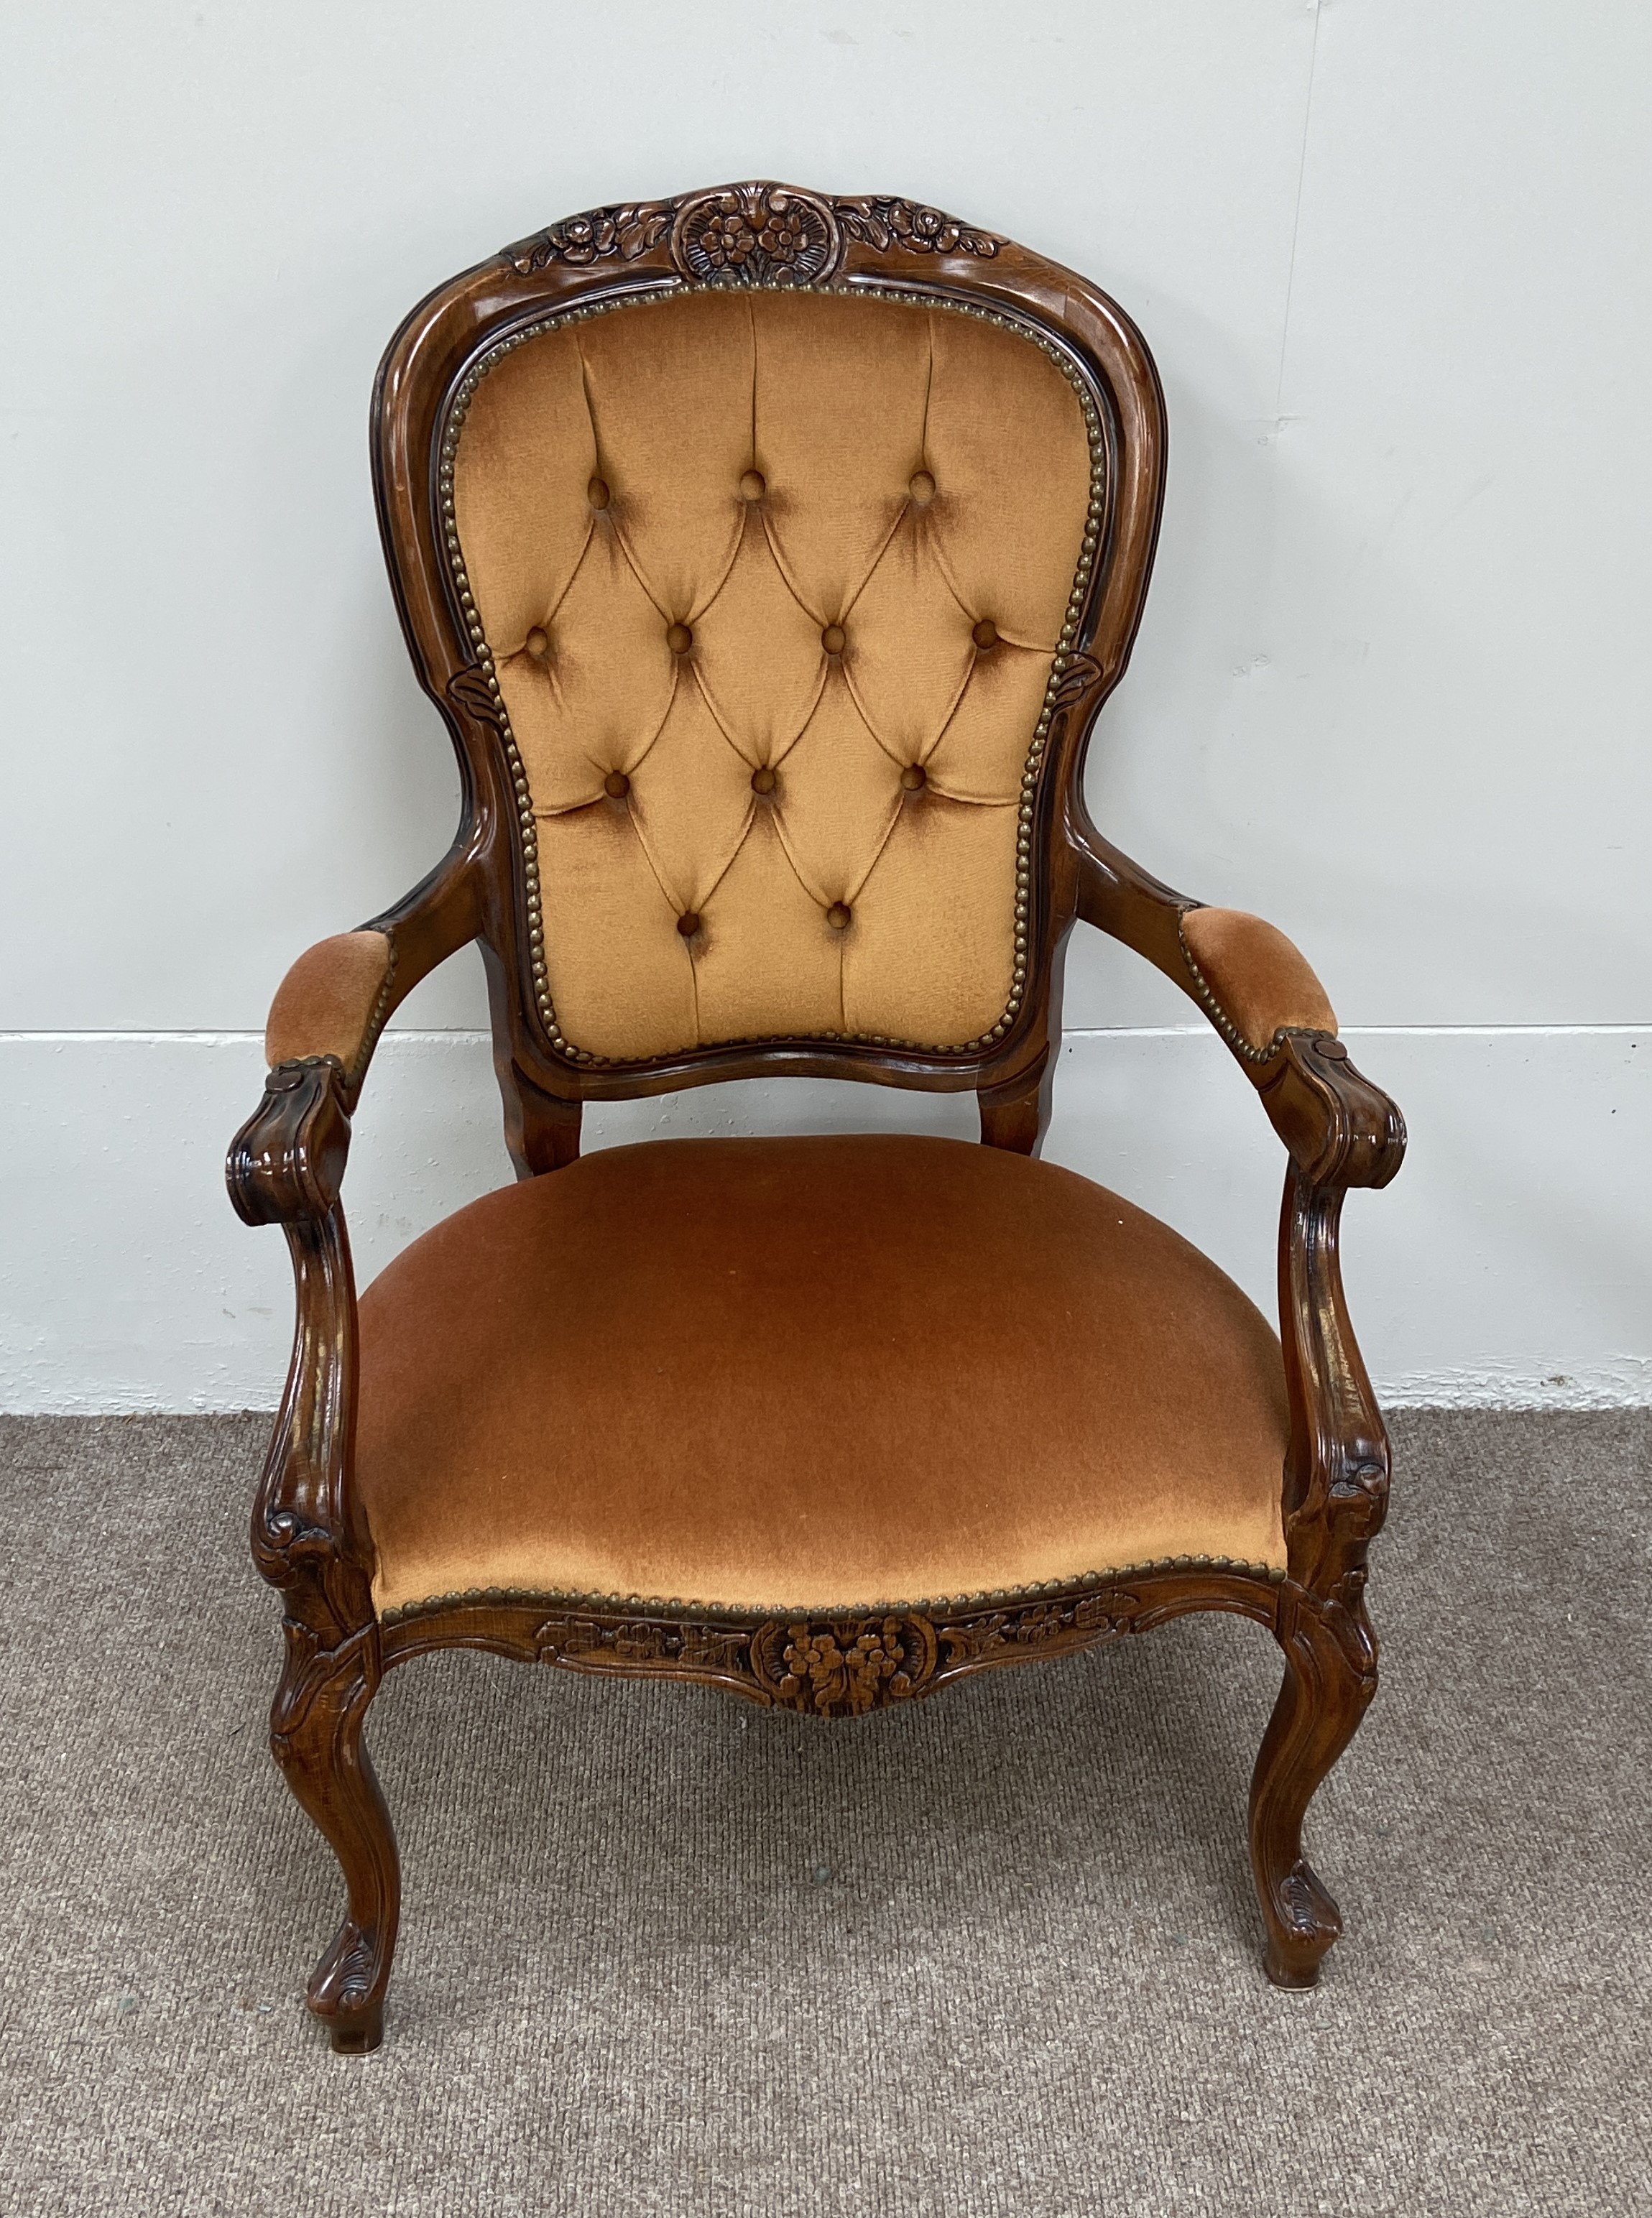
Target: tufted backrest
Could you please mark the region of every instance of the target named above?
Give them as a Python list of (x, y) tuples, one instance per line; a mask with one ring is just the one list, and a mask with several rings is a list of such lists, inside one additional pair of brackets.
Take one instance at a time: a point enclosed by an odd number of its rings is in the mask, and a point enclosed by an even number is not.
[(556, 319), (495, 346), (465, 383), (451, 443), (451, 562), (466, 615), (478, 617), (523, 785), (536, 982), (558, 1047), (587, 1059), (630, 1062), (729, 1041), (813, 1038), (953, 1050), (999, 1038), (1018, 1005), (1026, 964), (1024, 871), (1034, 783), (1028, 756), (1095, 542), (1092, 434), (1070, 374), (1012, 319), (923, 298), (755, 289), (683, 291)]

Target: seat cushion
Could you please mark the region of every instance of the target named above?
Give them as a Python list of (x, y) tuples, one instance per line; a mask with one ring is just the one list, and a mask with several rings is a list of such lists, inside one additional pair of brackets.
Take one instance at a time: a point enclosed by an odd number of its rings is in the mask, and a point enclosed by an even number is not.
[(1282, 1565), (1281, 1479), (1288, 1428), (1281, 1348), (1268, 1323), (1234, 1284), (1170, 1228), (1071, 1171), (984, 1146), (925, 1137), (842, 1136), (665, 1141), (603, 1151), (471, 1204), (410, 1246), (362, 1297), (357, 1478), (377, 1555), (376, 1595), (381, 1613), (477, 1588), (700, 1603), (758, 1611), (871, 1607), (1030, 1586), (1187, 1554)]

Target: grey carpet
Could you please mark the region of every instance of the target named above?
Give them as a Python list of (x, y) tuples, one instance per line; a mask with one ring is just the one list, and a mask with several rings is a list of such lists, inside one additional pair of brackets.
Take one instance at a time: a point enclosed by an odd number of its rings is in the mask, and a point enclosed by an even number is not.
[(1648, 1418), (1412, 1414), (1400, 1419), (1394, 1512), (1372, 1580), (1386, 1679), (1367, 1725), (1311, 1813), (1311, 1850), (1348, 1917), (1320, 1991), (1289, 1997), (1265, 1986), (1242, 1842), (1245, 1781), (1277, 1676), (1270, 1642), (1242, 1623), (1189, 1620), (1102, 1654), (1010, 1671), (856, 1725), (812, 1726), (695, 1688), (614, 1687), (473, 1657), (410, 1665), (380, 1695), (373, 1742), (402, 1841), (407, 1906), (384, 2048), (367, 2060), (334, 2059), (301, 2007), (301, 1982), (340, 1908), (335, 1868), (273, 1772), (262, 1740), (278, 1613), (245, 1559), (245, 1520), (264, 1420), (9, 1420), (0, 1423), (0, 1775), (4, 1781), (0, 2209), (25, 2214), (672, 2214), (672, 2218), (1152, 2213), (1618, 2214), (1652, 2209), (1648, 2040)]

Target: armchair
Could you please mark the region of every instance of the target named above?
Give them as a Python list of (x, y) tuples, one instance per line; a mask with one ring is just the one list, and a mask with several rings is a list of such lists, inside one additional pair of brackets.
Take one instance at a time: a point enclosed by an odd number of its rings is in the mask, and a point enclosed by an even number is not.
[[(1275, 1983), (1311, 1985), (1340, 1920), (1301, 1850), (1303, 1814), (1376, 1688), (1364, 1560), (1386, 1507), (1389, 1452), (1344, 1304), (1336, 1242), (1344, 1192), (1389, 1180), (1405, 1147), (1398, 1110), (1352, 1067), (1314, 972), (1271, 926), (1175, 894), (1105, 842), (1085, 812), (1080, 773), (1096, 714), (1123, 672), (1149, 578), (1164, 472), (1163, 400), (1146, 346), (1115, 303), (1044, 257), (912, 203), (754, 183), (580, 215), (510, 248), (432, 294), (391, 342), (373, 396), (374, 479), (388, 565), (415, 667), (449, 726), (463, 776), (463, 824), (450, 856), (398, 907), (300, 958), (270, 1010), (265, 1098), (231, 1147), (228, 1184), (244, 1219), (284, 1227), (297, 1275), (297, 1335), (252, 1528), (255, 1563), (284, 1595), (287, 1655), (271, 1713), (274, 1754), (344, 1869), (348, 1914), (310, 1982), (309, 2004), (345, 2051), (378, 2042), (400, 1905), (395, 1839), (361, 1736), (383, 1673), (434, 1648), (468, 1645), (589, 1674), (696, 1680), (822, 1719), (857, 1717), (999, 1665), (1061, 1657), (1202, 1608), (1241, 1614), (1273, 1632), (1286, 1668), (1251, 1791), (1250, 1849)], [(1048, 1113), (1065, 943), (1080, 917), (1173, 978), (1221, 1034), (1286, 1147), (1278, 1336), (1215, 1266), (1142, 1211), (1038, 1157)], [(514, 1184), (461, 1211), (406, 1250), (357, 1301), (340, 1196), (353, 1113), (381, 1028), (416, 981), (472, 939), (482, 947)], [(978, 1095), (983, 1146), (895, 1135), (661, 1142), (580, 1156), (582, 1104), (778, 1071)]]

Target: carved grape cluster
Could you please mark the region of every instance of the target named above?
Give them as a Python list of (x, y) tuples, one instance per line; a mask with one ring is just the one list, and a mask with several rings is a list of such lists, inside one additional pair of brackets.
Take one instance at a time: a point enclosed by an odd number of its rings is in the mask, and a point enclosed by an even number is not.
[(828, 1715), (844, 1710), (859, 1716), (876, 1706), (887, 1682), (887, 1696), (897, 1699), (911, 1691), (898, 1620), (891, 1616), (859, 1628), (812, 1628), (803, 1623), (791, 1625), (783, 1658), (786, 1670), (777, 1688), (781, 1699), (795, 1707)]

